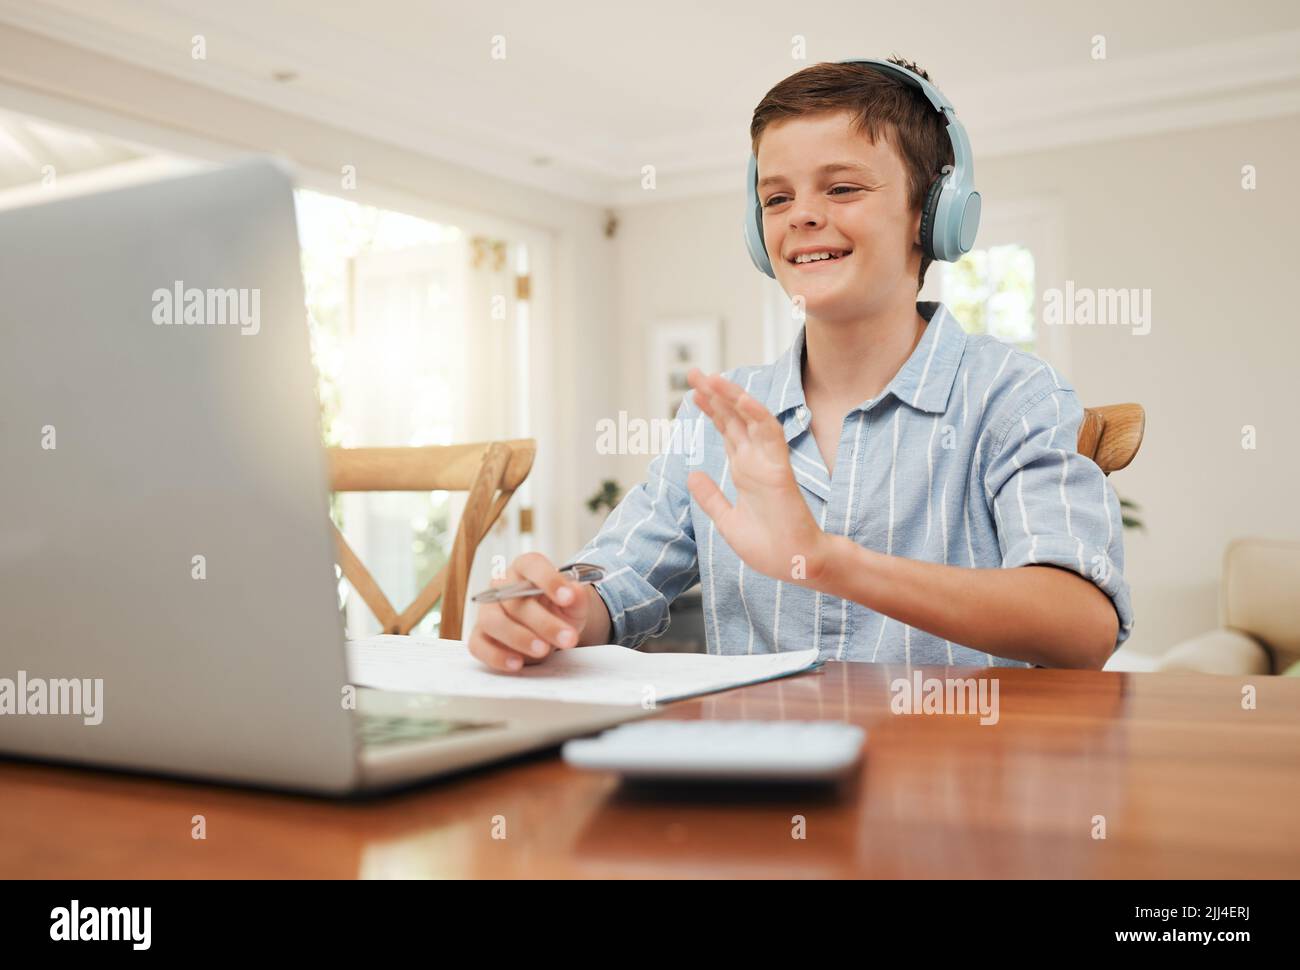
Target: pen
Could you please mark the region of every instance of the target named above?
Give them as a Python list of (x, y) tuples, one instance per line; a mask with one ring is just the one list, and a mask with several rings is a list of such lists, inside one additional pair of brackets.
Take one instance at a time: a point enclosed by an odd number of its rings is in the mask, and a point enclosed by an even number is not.
[[(494, 588), (480, 592), (471, 597), (473, 603), (491, 603), (509, 599), (540, 595), (545, 591), (526, 580), (505, 586)], [(560, 573), (581, 584), (593, 583), (604, 577), (605, 571), (601, 566), (584, 563), (574, 563), (559, 569)]]

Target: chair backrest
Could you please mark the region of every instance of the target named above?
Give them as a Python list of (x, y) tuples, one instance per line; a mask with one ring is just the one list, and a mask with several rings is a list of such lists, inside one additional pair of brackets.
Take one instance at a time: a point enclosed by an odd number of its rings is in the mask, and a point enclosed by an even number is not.
[(1144, 435), (1145, 413), (1141, 405), (1134, 403), (1125, 403), (1085, 409), (1078, 436), (1077, 449), (1079, 453), (1092, 459), (1107, 475), (1126, 466), (1132, 461), (1140, 447)]
[(454, 538), (450, 560), (403, 611), (398, 613), (336, 526), (335, 530), (341, 570), (381, 624), (383, 633), (407, 635), (442, 598), (439, 637), (460, 640), (468, 578), (477, 548), (513, 494), (531, 470), (537, 443), (530, 438), (507, 441), (445, 446), (375, 448), (328, 448), (331, 489), (342, 492), (381, 491), (466, 491), (470, 492)]

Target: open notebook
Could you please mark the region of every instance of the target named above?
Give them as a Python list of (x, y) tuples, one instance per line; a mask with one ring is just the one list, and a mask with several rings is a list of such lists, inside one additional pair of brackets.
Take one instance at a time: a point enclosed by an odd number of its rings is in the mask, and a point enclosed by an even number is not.
[(558, 651), (543, 663), (527, 666), (517, 674), (495, 673), (469, 654), (463, 642), (428, 637), (383, 635), (347, 641), (349, 676), (355, 685), (397, 691), (497, 698), (525, 698), (596, 704), (649, 706), (795, 674), (817, 666), (817, 649), (750, 656), (720, 656), (674, 653), (648, 654), (617, 645), (592, 646)]

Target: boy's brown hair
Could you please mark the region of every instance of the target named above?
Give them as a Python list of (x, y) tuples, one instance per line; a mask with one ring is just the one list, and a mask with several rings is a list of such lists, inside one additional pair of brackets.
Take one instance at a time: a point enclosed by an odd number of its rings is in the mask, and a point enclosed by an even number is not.
[[(919, 212), (931, 185), (943, 167), (954, 163), (952, 146), (942, 117), (921, 91), (897, 77), (866, 64), (825, 62), (807, 67), (781, 81), (766, 94), (754, 111), (750, 129), (752, 150), (756, 158), (761, 136), (770, 123), (794, 117), (848, 110), (854, 114), (853, 128), (860, 134), (866, 134), (874, 145), (883, 135), (897, 148), (908, 174), (908, 199), (911, 212)], [(887, 60), (930, 81), (929, 75), (915, 64), (895, 56)], [(917, 278), (919, 291), (932, 259), (923, 253)]]

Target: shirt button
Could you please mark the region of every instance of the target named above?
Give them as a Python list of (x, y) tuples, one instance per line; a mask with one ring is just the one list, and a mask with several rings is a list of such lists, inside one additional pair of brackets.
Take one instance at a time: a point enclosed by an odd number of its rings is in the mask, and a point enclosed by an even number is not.
[(808, 413), (807, 408), (803, 405), (799, 405), (796, 410), (796, 414), (800, 422), (806, 421)]

